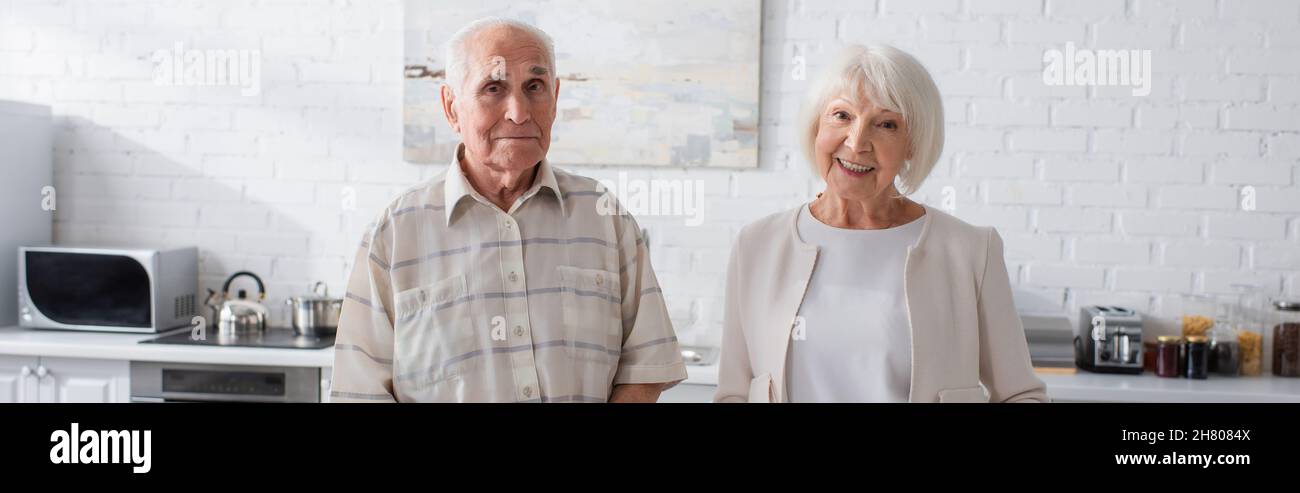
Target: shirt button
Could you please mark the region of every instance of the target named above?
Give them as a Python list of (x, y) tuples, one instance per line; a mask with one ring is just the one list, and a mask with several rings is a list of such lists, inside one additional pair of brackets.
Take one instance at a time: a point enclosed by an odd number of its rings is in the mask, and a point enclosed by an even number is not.
[(516, 336), (522, 337), (524, 335), (524, 331), (522, 327), (516, 324), (514, 332)]
[(504, 222), (504, 228), (508, 230), (512, 228), (512, 223), (508, 220)]
[(523, 390), (523, 396), (527, 398), (531, 398), (533, 391), (531, 387), (532, 386), (525, 386)]
[(604, 281), (604, 276), (599, 275), (595, 277), (595, 282), (597, 286), (602, 286)]
[(512, 271), (509, 275), (508, 277), (511, 283), (516, 283), (518, 282), (518, 276), (516, 272)]

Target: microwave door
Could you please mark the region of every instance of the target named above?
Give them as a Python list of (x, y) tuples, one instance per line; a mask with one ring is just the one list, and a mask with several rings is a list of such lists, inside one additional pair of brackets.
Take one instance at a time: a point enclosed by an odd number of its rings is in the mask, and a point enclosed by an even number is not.
[(140, 261), (130, 256), (43, 251), (28, 251), (24, 254), (26, 290), (32, 306), (49, 321), (66, 326), (136, 328), (147, 329), (152, 326), (152, 303), (150, 275)]

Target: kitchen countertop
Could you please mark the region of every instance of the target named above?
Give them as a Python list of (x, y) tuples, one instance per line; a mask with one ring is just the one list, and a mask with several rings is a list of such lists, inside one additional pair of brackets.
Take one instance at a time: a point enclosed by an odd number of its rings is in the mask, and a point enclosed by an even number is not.
[(159, 334), (133, 334), (27, 329), (14, 326), (0, 328), (0, 355), (16, 355), (144, 361), (301, 367), (332, 367), (334, 351), (333, 347), (318, 349), (258, 348), (252, 347), (228, 347), (156, 344), (139, 344), (140, 341), (155, 337)]
[[(313, 367), (332, 368), (334, 351), (332, 347), (321, 349), (298, 349), (142, 344), (138, 342), (157, 335), (22, 329), (18, 327), (0, 327), (0, 354), (55, 357), (222, 364)], [(1037, 374), (1047, 385), (1049, 394), (1053, 399), (1071, 401), (1139, 402), (1300, 402), (1300, 378), (1282, 378), (1269, 375), (1258, 377), (1225, 377), (1197, 380), (1160, 378), (1151, 374), (1135, 375), (1096, 374), (1085, 372), (1068, 373), (1057, 370), (1045, 370)], [(705, 366), (687, 365), (688, 378), (683, 385), (717, 386), (717, 364)]]
[[(1211, 377), (1205, 380), (1192, 380), (1180, 378), (1161, 378), (1149, 373), (1140, 375), (1098, 374), (1080, 371), (1071, 373), (1053, 369), (1037, 372), (1038, 377), (1046, 383), (1051, 399), (1066, 401), (1186, 403), (1231, 402), (1300, 402), (1300, 378), (1285, 378), (1268, 375), (1256, 377)], [(717, 365), (705, 366), (688, 366), (688, 379), (682, 384), (717, 386)]]
[(1300, 403), (1300, 378), (1275, 377), (1270, 374), (1254, 377), (1216, 377), (1212, 375), (1207, 380), (1192, 380), (1184, 378), (1160, 378), (1151, 373), (1132, 375), (1098, 374), (1081, 371), (1072, 374), (1038, 373), (1039, 378), (1047, 384), (1049, 396), (1055, 399), (1075, 401), (1173, 403), (1247, 402), (1285, 402)]

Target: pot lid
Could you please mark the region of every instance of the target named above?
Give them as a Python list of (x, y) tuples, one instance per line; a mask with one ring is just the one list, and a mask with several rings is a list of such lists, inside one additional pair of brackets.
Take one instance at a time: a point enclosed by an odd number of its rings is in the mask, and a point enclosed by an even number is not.
[(328, 286), (322, 281), (317, 281), (313, 286), (311, 290), (312, 294), (301, 296), (290, 297), (290, 301), (294, 302), (311, 301), (336, 301), (342, 298), (330, 297), (328, 294)]

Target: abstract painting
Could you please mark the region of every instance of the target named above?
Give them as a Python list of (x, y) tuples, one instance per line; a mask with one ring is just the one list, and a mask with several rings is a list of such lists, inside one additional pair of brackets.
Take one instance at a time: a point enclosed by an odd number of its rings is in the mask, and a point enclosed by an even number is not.
[(458, 140), (443, 116), (438, 92), (444, 77), (443, 45), (457, 30), (480, 17), (495, 16), (522, 20), (545, 30), (554, 40), (560, 93), (548, 159), (558, 165), (752, 168), (758, 165), (759, 77), (761, 33), (761, 2), (750, 0), (665, 0), (650, 2), (567, 0), (506, 1), (490, 0), (476, 2), (407, 0), (405, 5), (404, 130), (404, 160), (416, 163), (448, 163)]

